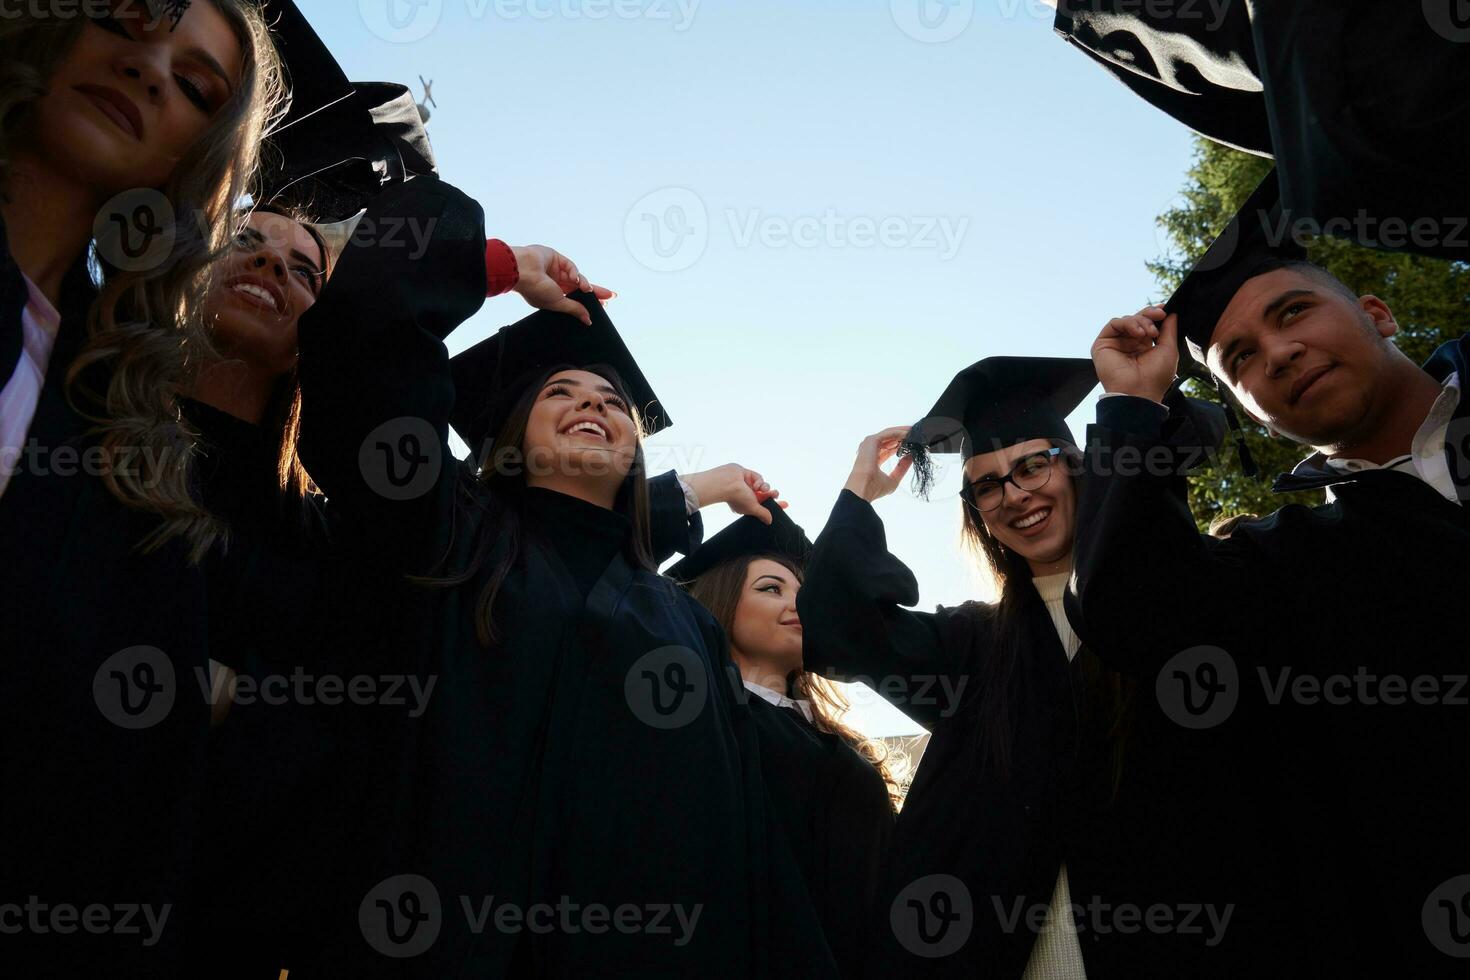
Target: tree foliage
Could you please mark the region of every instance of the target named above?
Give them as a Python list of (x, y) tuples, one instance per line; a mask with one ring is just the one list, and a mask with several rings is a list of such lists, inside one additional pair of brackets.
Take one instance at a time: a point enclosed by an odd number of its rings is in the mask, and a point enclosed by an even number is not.
[[(1402, 351), (1420, 363), (1439, 345), (1470, 331), (1470, 266), (1420, 256), (1369, 250), (1336, 238), (1314, 238), (1308, 248), (1309, 259), (1329, 270), (1360, 295), (1375, 294), (1390, 307), (1400, 328), (1396, 341)], [(1148, 265), (1166, 296), (1170, 294), (1272, 167), (1272, 162), (1197, 137), (1195, 154), (1179, 204), (1156, 219), (1169, 238), (1174, 253)], [(1202, 527), (1216, 519), (1241, 514), (1265, 515), (1290, 502), (1321, 503), (1321, 493), (1273, 495), (1269, 484), (1276, 473), (1288, 471), (1310, 451), (1286, 440), (1274, 438), (1242, 416), (1247, 444), (1262, 472), (1259, 480), (1243, 476), (1234, 449), (1229, 445), (1219, 460), (1191, 482), (1191, 504)], [(1198, 382), (1190, 381), (1195, 397), (1219, 397)]]

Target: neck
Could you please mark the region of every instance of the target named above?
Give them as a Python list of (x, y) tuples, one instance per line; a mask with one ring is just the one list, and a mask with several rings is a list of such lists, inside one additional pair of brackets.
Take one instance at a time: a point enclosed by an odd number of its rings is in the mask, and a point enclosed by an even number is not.
[(101, 202), (96, 199), (92, 188), (80, 185), (59, 172), (22, 157), (14, 161), (0, 205), (0, 215), (4, 218), (11, 253), (19, 268), (52, 304), (59, 307), (62, 282), (68, 272), (85, 250), (91, 238), (93, 221)]
[(618, 487), (565, 476), (559, 474), (548, 476), (527, 476), (526, 486), (548, 490), (573, 497), (607, 510), (613, 510)]
[(1382, 400), (1384, 407), (1383, 414), (1361, 435), (1339, 444), (1315, 448), (1331, 457), (1362, 459), (1380, 465), (1411, 452), (1414, 438), (1441, 392), (1441, 386), (1428, 374), (1404, 357), (1395, 369), (1396, 381)]
[(770, 663), (752, 659), (732, 648), (731, 655), (740, 671), (744, 681), (769, 690), (783, 696), (787, 695), (787, 674), (774, 669)]
[(242, 360), (223, 360), (214, 362), (203, 368), (188, 395), (192, 399), (247, 422), (257, 425), (263, 424), (277, 379)]
[(1072, 555), (1069, 551), (1064, 557), (1055, 561), (1045, 562), (1028, 559), (1028, 564), (1033, 578), (1045, 577), (1062, 574), (1070, 574), (1073, 567)]

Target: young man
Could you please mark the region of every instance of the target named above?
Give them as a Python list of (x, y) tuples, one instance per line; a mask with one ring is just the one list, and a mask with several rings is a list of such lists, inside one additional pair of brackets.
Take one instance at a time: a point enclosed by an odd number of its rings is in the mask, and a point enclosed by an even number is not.
[(1461, 215), (1470, 215), (1470, 193), (1462, 176), (1470, 145), (1470, 102), (1461, 95), (1470, 79), (1470, 23), (1453, 2), (1389, 3), (1350, 0), (1046, 0), (1056, 10), (1055, 31), (1154, 106), (1208, 138), (1278, 161), (1285, 205), (1326, 231), (1366, 246), (1463, 259), (1470, 255), (1470, 234)]
[[(1470, 338), (1443, 346), (1421, 369), (1396, 350), (1394, 313), (1374, 296), (1361, 297), (1272, 238), (1274, 186), (1263, 186), (1164, 308), (1110, 320), (1092, 349), (1103, 388), (1080, 495), (1075, 577), (1069, 610), (1080, 635), (1114, 667), (1133, 674), (1179, 724), (1179, 738), (1197, 740), (1217, 761), (1222, 816), (1199, 841), (1202, 867), (1222, 851), (1250, 861), (1237, 873), (1268, 879), (1290, 900), (1292, 928), (1307, 976), (1459, 976), (1470, 953), (1470, 789), (1459, 754), (1470, 731), (1469, 664), (1459, 616), (1470, 587), (1470, 470), (1464, 457), (1470, 406), (1461, 396)], [(1316, 451), (1276, 488), (1326, 490), (1323, 506), (1286, 506), (1267, 517), (1241, 522), (1225, 540), (1199, 535), (1178, 481), (1149, 462), (1168, 412), (1161, 403), (1175, 376), (1181, 334), (1193, 354), (1254, 420)]]

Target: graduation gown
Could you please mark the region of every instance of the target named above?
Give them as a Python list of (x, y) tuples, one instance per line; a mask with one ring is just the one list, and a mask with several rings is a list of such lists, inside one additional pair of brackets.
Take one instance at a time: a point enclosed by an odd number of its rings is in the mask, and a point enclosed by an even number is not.
[(1470, 235), (1461, 216), (1470, 215), (1470, 195), (1462, 176), (1470, 148), (1470, 100), (1463, 95), (1470, 80), (1470, 25), (1455, 19), (1452, 4), (1399, 4), (1348, 0), (1227, 0), (1221, 3), (1186, 0), (1160, 6), (1127, 0), (1058, 0), (1055, 30), (1137, 94), (1202, 135), (1234, 147), (1277, 159), (1284, 204), (1294, 218), (1310, 218), (1315, 227), (1371, 247), (1461, 259), (1470, 256)]
[(827, 942), (843, 977), (858, 977), (867, 962), (880, 878), (895, 821), (887, 787), (877, 769), (835, 734), (820, 731), (795, 709), (778, 707), (753, 694), (748, 699), (759, 742), (764, 775), (773, 808), (819, 915)]
[[(411, 259), (402, 248), (353, 245), (342, 257), (329, 288), (301, 321), (302, 456), (344, 521), (400, 573), (450, 572), (468, 567), (481, 533), (491, 545), (489, 560), (459, 587), (404, 589), (393, 607), (392, 642), (434, 694), (422, 716), (400, 719), (391, 771), (392, 839), (377, 866), (384, 894), (368, 894), (350, 911), (361, 932), (347, 956), (366, 956), (363, 970), (423, 976), (829, 976), (834, 973), (813, 914), (768, 816), (753, 725), (721, 632), (707, 612), (670, 582), (630, 563), (620, 545), (585, 579), (587, 555), (555, 545), (559, 521), (531, 514), (522, 560), (505, 579), (495, 610), (500, 642), (486, 650), (475, 633), (475, 604), (505, 542), (500, 507), (448, 453), (447, 432), (453, 393), (442, 336), (477, 309), (485, 291), (483, 218), (477, 205), (438, 180), (420, 178), (381, 197), (370, 211), (434, 224), (428, 254)], [(385, 421), (418, 419), (435, 435), (427, 456), (440, 462), (433, 483), (418, 495), (378, 492), (358, 450)], [(599, 921), (534, 932), (502, 924), (501, 913), (543, 916), (560, 905), (604, 910)], [(579, 520), (617, 522), (618, 515), (600, 510)], [(622, 907), (625, 927), (608, 928), (609, 916)], [(605, 539), (589, 526), (588, 548)]]
[[(1221, 783), (1271, 788), (1223, 805), (1213, 829), (1217, 849), (1258, 853), (1242, 874), (1273, 879), (1287, 903), (1286, 920), (1304, 959), (1297, 976), (1459, 976), (1464, 967), (1432, 942), (1466, 926), (1431, 899), (1437, 888), (1470, 868), (1470, 789), (1459, 754), (1467, 736), (1462, 684), (1466, 654), (1456, 624), (1470, 581), (1465, 567), (1470, 528), (1465, 509), (1412, 476), (1387, 470), (1279, 481), (1284, 490), (1332, 486), (1337, 499), (1321, 506), (1290, 505), (1261, 520), (1244, 522), (1224, 541), (1198, 534), (1177, 481), (1104, 464), (1103, 458), (1156, 445), (1160, 411), (1141, 399), (1105, 400), (1089, 439), (1090, 462), (1080, 495), (1075, 584), (1069, 608), (1078, 632), (1110, 663), (1141, 678), (1139, 686), (1206, 712), (1222, 697), (1223, 715), (1200, 732), (1176, 727), (1174, 737), (1215, 744), (1214, 765)], [(1466, 377), (1465, 339), (1439, 351), (1425, 368), (1440, 381), (1455, 369)], [(1421, 702), (1394, 688), (1419, 678), (1440, 693)], [(1252, 826), (1270, 849), (1242, 847), (1241, 840)], [(1451, 460), (1464, 482), (1463, 447), (1453, 438)], [(1462, 399), (1450, 432), (1463, 431), (1470, 408)], [(1200, 647), (1217, 648), (1207, 669), (1197, 662)], [(1259, 910), (1242, 903), (1237, 919), (1259, 918)]]
[(1132, 801), (1151, 797), (1159, 766), (1142, 750), (1156, 721), (1147, 711), (1136, 718), (1125, 754), (1122, 788), (1112, 789), (1105, 719), (1086, 676), (1090, 657), (1085, 649), (1069, 662), (1043, 601), (1033, 590), (1024, 608), (1016, 688), (1019, 701), (1010, 778), (1001, 778), (986, 761), (979, 710), (984, 661), (994, 646), (995, 607), (974, 602), (929, 613), (909, 611), (919, 594), (912, 573), (887, 550), (883, 525), (870, 504), (844, 490), (817, 542), (798, 601), (804, 627), (804, 658), (807, 668), (840, 679), (864, 679), (932, 733), (897, 823), (874, 924), (879, 946), (869, 976), (957, 977), (1021, 977), (1036, 939), (1035, 913), (1048, 907), (1065, 860), (1073, 904), (1102, 909), (1101, 918), (1078, 918), (1079, 939), (1088, 977), (1199, 976), (1183, 969), (1207, 938), (1188, 931), (1146, 936), (1119, 930), (1112, 909), (1188, 903), (1168, 872), (1181, 847), (1168, 819), (1137, 825)]
[[(0, 865), (0, 902), (25, 906), (33, 895), (49, 910), (76, 907), (70, 920), (39, 911), (40, 926), (0, 936), (0, 958), (35, 975), (159, 976), (177, 967), (192, 911), (188, 886), (206, 761), (209, 710), (196, 682), (208, 659), (207, 608), (202, 573), (177, 541), (145, 554), (139, 546), (159, 524), (154, 515), (122, 506), (83, 465), (92, 440), (87, 423), (66, 401), (66, 373), (85, 339), (87, 314), (95, 292), (82, 259), (64, 281), (59, 332), (28, 438), (33, 447), (0, 499), (0, 612), (7, 666), (0, 679)], [(19, 337), (26, 290), (7, 247), (0, 247), (0, 337)], [(92, 906), (108, 909), (108, 931), (81, 928), (83, 911)], [(162, 919), (160, 929), (148, 924), (144, 906)], [(7, 380), (15, 361), (2, 364)]]

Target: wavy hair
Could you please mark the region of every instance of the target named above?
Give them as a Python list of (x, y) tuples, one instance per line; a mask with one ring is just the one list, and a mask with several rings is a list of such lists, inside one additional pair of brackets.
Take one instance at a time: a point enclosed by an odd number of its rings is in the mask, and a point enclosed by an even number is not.
[[(220, 527), (194, 497), (192, 468), (198, 434), (182, 417), (178, 400), (191, 371), (213, 350), (202, 314), (212, 265), (231, 245), (235, 205), (250, 189), (258, 169), (260, 144), (281, 116), (285, 103), (283, 68), (262, 13), (253, 0), (208, 0), (228, 21), (242, 50), (242, 73), (232, 95), (160, 189), (177, 217), (169, 256), (156, 267), (140, 271), (120, 270), (98, 259), (101, 291), (89, 310), (86, 343), (67, 373), (68, 396), (77, 412), (92, 422), (105, 459), (102, 478), (110, 493), (126, 506), (158, 514), (161, 523), (139, 545), (145, 551), (180, 538), (196, 561), (219, 537)], [(0, 21), (0, 182), (8, 179), (12, 145), (52, 76), (86, 26), (86, 18), (43, 17), (29, 12)]]
[[(788, 680), (789, 696), (810, 702), (814, 725), (821, 731), (834, 734), (877, 770), (887, 789), (890, 802), (895, 811), (901, 806), (903, 795), (901, 780), (908, 766), (894, 767), (886, 745), (867, 738), (840, 720), (851, 707), (846, 698), (829, 681), (809, 671), (801, 670)], [(693, 597), (708, 609), (728, 636), (733, 637), (734, 622), (739, 604), (745, 592), (745, 582), (750, 565), (757, 560), (769, 560), (782, 565), (801, 582), (804, 578), (802, 569), (789, 558), (774, 554), (744, 556), (721, 563), (685, 586)], [(893, 768), (901, 768), (896, 776)]]

